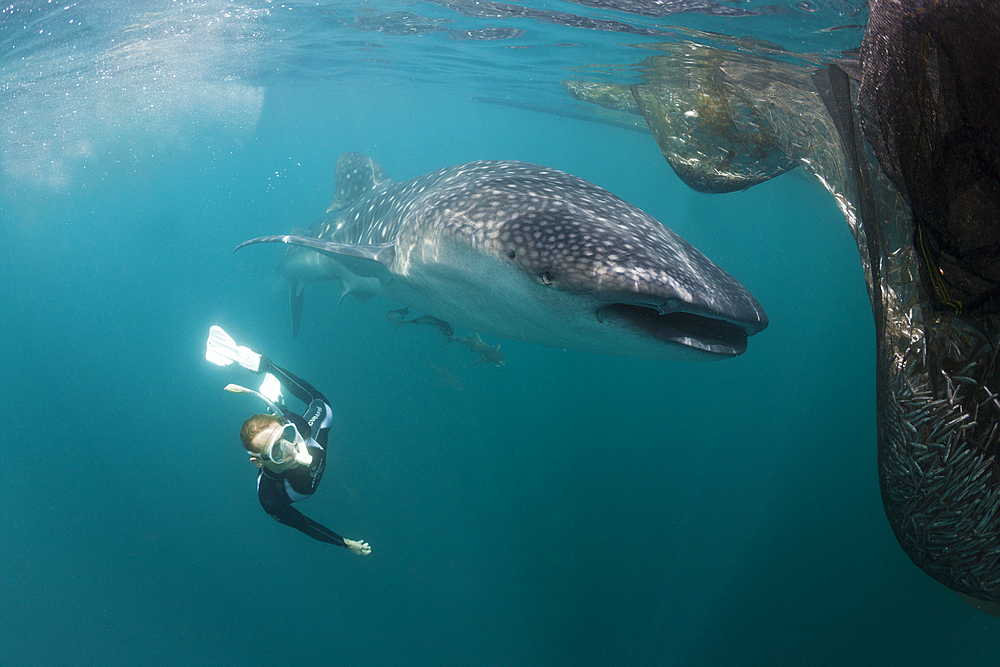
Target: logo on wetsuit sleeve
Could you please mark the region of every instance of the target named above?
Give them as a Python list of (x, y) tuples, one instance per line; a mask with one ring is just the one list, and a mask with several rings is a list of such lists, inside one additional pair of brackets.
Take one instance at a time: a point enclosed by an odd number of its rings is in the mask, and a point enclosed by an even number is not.
[(309, 473), (311, 480), (311, 485), (313, 489), (317, 486), (325, 468), (325, 451), (324, 455), (316, 457), (317, 463), (316, 465), (309, 468)]
[(311, 430), (320, 416), (325, 416), (320, 425), (319, 429), (328, 428), (332, 422), (332, 410), (329, 405), (322, 401), (316, 400), (310, 406), (308, 411), (313, 413), (307, 418), (307, 423)]

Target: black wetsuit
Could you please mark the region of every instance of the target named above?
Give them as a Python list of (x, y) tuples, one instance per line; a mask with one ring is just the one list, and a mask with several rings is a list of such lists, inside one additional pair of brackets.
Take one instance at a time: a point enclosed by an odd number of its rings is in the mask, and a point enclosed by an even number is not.
[(308, 467), (301, 466), (282, 472), (274, 472), (265, 466), (260, 469), (257, 482), (259, 501), (264, 510), (277, 521), (294, 528), (317, 540), (346, 547), (344, 538), (304, 515), (292, 507), (292, 503), (307, 498), (313, 494), (321, 481), (325, 467), (327, 439), (332, 420), (332, 409), (323, 395), (309, 384), (262, 356), (259, 373), (269, 372), (278, 378), (285, 389), (308, 406), (304, 414), (300, 416), (280, 405), (284, 417), (295, 424), (306, 443), (312, 462)]

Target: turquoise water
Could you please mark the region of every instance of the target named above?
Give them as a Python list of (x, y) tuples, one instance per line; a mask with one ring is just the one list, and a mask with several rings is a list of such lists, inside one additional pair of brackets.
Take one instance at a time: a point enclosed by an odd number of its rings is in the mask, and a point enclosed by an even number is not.
[[(483, 97), (529, 102), (550, 111), (595, 113), (565, 98), (557, 81), (586, 71), (628, 80), (638, 44), (660, 38), (529, 19), (463, 15), (453, 5), (420, 3), (211, 3), (14, 3), (2, 10), (0, 193), (5, 404), (0, 597), (3, 659), (11, 665), (699, 665), (996, 665), (997, 621), (972, 610), (909, 563), (885, 522), (876, 479), (873, 326), (856, 248), (830, 196), (795, 171), (746, 192), (713, 197), (692, 192), (677, 180), (649, 135), (572, 118), (474, 101)], [(333, 162), (343, 150), (365, 151), (398, 180), (474, 159), (519, 159), (563, 169), (599, 184), (662, 220), (748, 287), (772, 320), (739, 359), (701, 364), (618, 359), (502, 341), (505, 367), (474, 366), (475, 356), (424, 327), (393, 328), (385, 301), (338, 303), (331, 285), (309, 285), (302, 331), (293, 341), (276, 247), (230, 252), (242, 240), (313, 223), (333, 198)], [(257, 406), (221, 390), (227, 382), (251, 383), (255, 376), (207, 364), (203, 344), (212, 323), (306, 378), (327, 393), (337, 413), (324, 485), (298, 509), (338, 532), (373, 545), (364, 559), (308, 538), (267, 518), (255, 500), (255, 474), (237, 440), (239, 424)], [(761, 37), (798, 50), (833, 52), (859, 42), (859, 29), (817, 30), (865, 22), (849, 3), (791, 4), (781, 12), (740, 18), (690, 14), (651, 18), (567, 3), (530, 3), (536, 8), (611, 20), (648, 30), (675, 25)], [(500, 39), (459, 39), (461, 30), (517, 30)], [(724, 6), (763, 10), (763, 2)]]

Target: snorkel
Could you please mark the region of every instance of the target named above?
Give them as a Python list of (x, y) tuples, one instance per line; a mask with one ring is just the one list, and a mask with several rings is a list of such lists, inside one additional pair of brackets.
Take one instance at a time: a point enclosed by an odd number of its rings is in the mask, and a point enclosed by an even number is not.
[[(275, 402), (280, 399), (280, 383), (274, 375), (267, 373), (259, 392), (236, 384), (228, 384), (223, 390), (232, 393), (249, 394), (256, 397), (265, 403), (276, 417), (283, 417), (283, 412)], [(279, 462), (269, 461), (275, 469), (285, 469), (291, 461), (308, 467), (312, 462), (313, 458), (305, 444), (305, 440), (295, 427), (295, 441), (291, 443), (295, 451), (294, 455)], [(287, 421), (286, 422), (294, 427), (294, 423)]]
[[(255, 396), (267, 404), (270, 410), (278, 417), (283, 414), (279, 407), (270, 399), (266, 396), (259, 392), (236, 384), (230, 384), (223, 388), (225, 391), (233, 393), (245, 393)], [(273, 375), (268, 373), (264, 383), (267, 384), (267, 378), (273, 378), (277, 382)]]

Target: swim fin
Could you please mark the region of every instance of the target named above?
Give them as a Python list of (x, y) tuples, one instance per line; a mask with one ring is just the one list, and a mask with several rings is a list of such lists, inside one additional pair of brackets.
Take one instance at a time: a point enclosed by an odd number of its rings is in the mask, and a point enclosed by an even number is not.
[(206, 355), (207, 360), (220, 366), (226, 366), (235, 361), (249, 370), (255, 372), (259, 371), (261, 355), (243, 346), (237, 346), (233, 338), (228, 335), (220, 326), (212, 326), (208, 337)]

